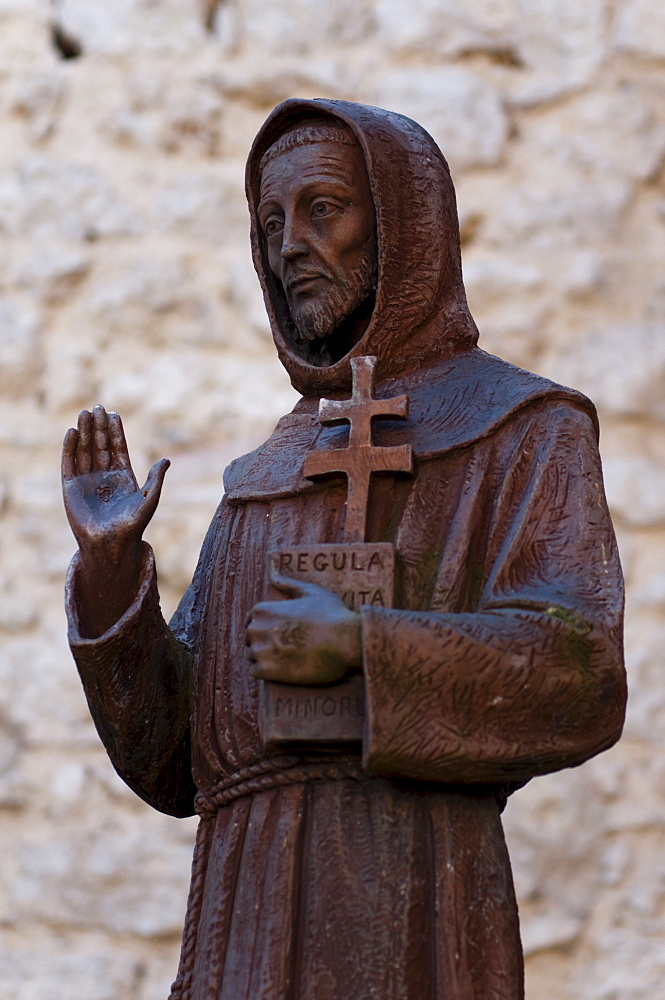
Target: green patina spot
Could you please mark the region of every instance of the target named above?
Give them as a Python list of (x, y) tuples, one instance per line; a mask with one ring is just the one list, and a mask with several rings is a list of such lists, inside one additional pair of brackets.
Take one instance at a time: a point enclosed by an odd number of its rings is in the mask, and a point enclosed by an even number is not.
[(580, 687), (578, 691), (578, 696), (583, 696), (585, 692), (597, 686), (597, 679), (592, 668), (592, 661), (593, 645), (587, 637), (592, 627), (585, 619), (567, 609), (556, 606), (549, 606), (543, 613), (561, 622), (573, 630), (562, 640), (562, 648), (568, 660), (578, 665), (581, 671), (579, 678)]
[(431, 598), (440, 561), (440, 553), (436, 547), (432, 545), (425, 549), (421, 555), (416, 565), (417, 590), (419, 595), (418, 601), (424, 606), (428, 605)]
[(484, 579), (484, 570), (483, 566), (476, 564), (470, 564), (467, 570), (467, 584), (466, 588), (467, 596), (467, 607), (470, 609), (477, 609), (483, 589)]
[(545, 609), (544, 614), (561, 621), (572, 628), (581, 635), (587, 635), (591, 630), (591, 626), (586, 620), (567, 609), (556, 606), (551, 606)]
[(403, 512), (403, 505), (400, 503), (395, 503), (392, 507), (390, 517), (380, 533), (379, 541), (386, 541), (394, 543), (400, 524)]
[(428, 580), (437, 572), (440, 558), (438, 549), (434, 546), (429, 546), (422, 554), (418, 562), (418, 572), (424, 579)]
[(591, 667), (592, 645), (590, 641), (584, 636), (577, 633), (572, 633), (566, 637), (562, 644), (562, 646), (569, 658), (581, 668), (582, 673), (580, 681), (584, 686), (596, 686), (597, 681)]

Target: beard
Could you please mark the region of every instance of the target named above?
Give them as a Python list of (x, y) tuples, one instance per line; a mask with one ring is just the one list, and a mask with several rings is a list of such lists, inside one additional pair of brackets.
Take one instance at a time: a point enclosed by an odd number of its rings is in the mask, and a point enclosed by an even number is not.
[(293, 322), (299, 337), (310, 342), (325, 340), (366, 301), (376, 288), (377, 271), (375, 241), (370, 240), (365, 248), (362, 258), (358, 266), (352, 270), (336, 276), (330, 272), (321, 270), (321, 275), (328, 279), (329, 283), (322, 294), (315, 299), (300, 301), (292, 301), (287, 289), (287, 298)]

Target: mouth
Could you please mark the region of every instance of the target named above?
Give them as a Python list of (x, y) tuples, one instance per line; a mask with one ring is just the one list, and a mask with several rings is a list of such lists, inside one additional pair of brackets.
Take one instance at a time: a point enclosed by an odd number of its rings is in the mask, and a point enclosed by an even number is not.
[(310, 288), (313, 283), (323, 280), (330, 280), (327, 274), (318, 271), (316, 272), (301, 272), (288, 279), (286, 283), (287, 292), (305, 292)]

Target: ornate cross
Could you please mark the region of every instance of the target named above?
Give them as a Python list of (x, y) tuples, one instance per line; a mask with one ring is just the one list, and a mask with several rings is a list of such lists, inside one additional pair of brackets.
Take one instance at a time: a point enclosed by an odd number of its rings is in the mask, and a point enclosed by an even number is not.
[(373, 399), (376, 356), (351, 358), (352, 374), (352, 394), (350, 399), (338, 401), (322, 398), (319, 405), (319, 421), (326, 426), (348, 420), (350, 427), (348, 447), (307, 453), (304, 465), (304, 477), (311, 478), (342, 472), (348, 477), (347, 505), (345, 527), (345, 542), (365, 542), (365, 537), (370, 478), (373, 473), (387, 471), (411, 473), (413, 466), (411, 445), (381, 447), (372, 445), (372, 419), (381, 417), (404, 419), (408, 416), (408, 397), (403, 395), (387, 399)]

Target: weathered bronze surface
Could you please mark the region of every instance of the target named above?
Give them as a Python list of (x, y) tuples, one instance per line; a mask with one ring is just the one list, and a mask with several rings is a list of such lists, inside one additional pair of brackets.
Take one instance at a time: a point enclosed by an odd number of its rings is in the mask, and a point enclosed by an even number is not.
[(390, 399), (373, 399), (373, 386), (376, 357), (355, 357), (350, 360), (353, 376), (352, 395), (349, 401), (321, 399), (319, 405), (319, 421), (326, 426), (348, 421), (350, 426), (348, 444), (345, 448), (310, 452), (306, 455), (303, 467), (304, 477), (313, 479), (340, 472), (348, 477), (348, 487), (344, 536), (349, 542), (365, 542), (370, 479), (373, 473), (388, 472), (411, 472), (413, 464), (411, 446), (407, 444), (390, 447), (375, 447), (372, 443), (372, 421), (380, 417), (406, 419), (408, 415), (408, 397), (404, 395)]
[(522, 957), (512, 879), (499, 815), (509, 794), (536, 775), (581, 763), (619, 738), (625, 709), (621, 571), (602, 486), (595, 409), (586, 397), (481, 352), (464, 294), (454, 190), (444, 158), (424, 129), (399, 115), (346, 102), (293, 100), (273, 111), (254, 142), (246, 170), (253, 253), (279, 357), (302, 398), (265, 444), (226, 469), (225, 494), (206, 537), (194, 579), (169, 626), (160, 615), (153, 554), (140, 537), (156, 508), (168, 462), (157, 463), (140, 489), (131, 469), (120, 418), (98, 406), (67, 433), (63, 453), (64, 503), (79, 546), (67, 583), (70, 640), (95, 722), (116, 769), (139, 796), (164, 813), (201, 816), (180, 965), (171, 1000), (519, 1000), (523, 995)]
[[(408, 396), (375, 400), (373, 396), (375, 357), (351, 358), (352, 394), (349, 400), (320, 399), (319, 422), (326, 425), (349, 422), (348, 444), (345, 448), (310, 452), (305, 456), (303, 471), (304, 477), (314, 479), (342, 472), (348, 479), (345, 521), (343, 536), (348, 542), (340, 545), (294, 546), (271, 554), (271, 572), (315, 584), (339, 596), (350, 610), (359, 611), (363, 606), (392, 607), (394, 598), (394, 547), (390, 542), (366, 543), (365, 539), (370, 479), (375, 472), (413, 472), (412, 450), (409, 445), (377, 448), (372, 443), (372, 421), (381, 418), (407, 419), (408, 413)], [(323, 745), (361, 744), (364, 719), (364, 694), (362, 678), (352, 676), (325, 687), (262, 682), (259, 729), (266, 748), (308, 746), (323, 749)]]
[[(353, 675), (326, 687), (262, 682), (259, 724), (262, 740), (267, 748), (329, 744), (361, 744), (364, 720), (364, 685), (360, 676)], [(394, 547), (388, 542), (370, 543), (355, 543), (294, 546), (271, 553), (269, 571), (317, 585), (338, 595), (350, 610), (359, 611), (363, 606), (392, 607), (394, 596)]]

